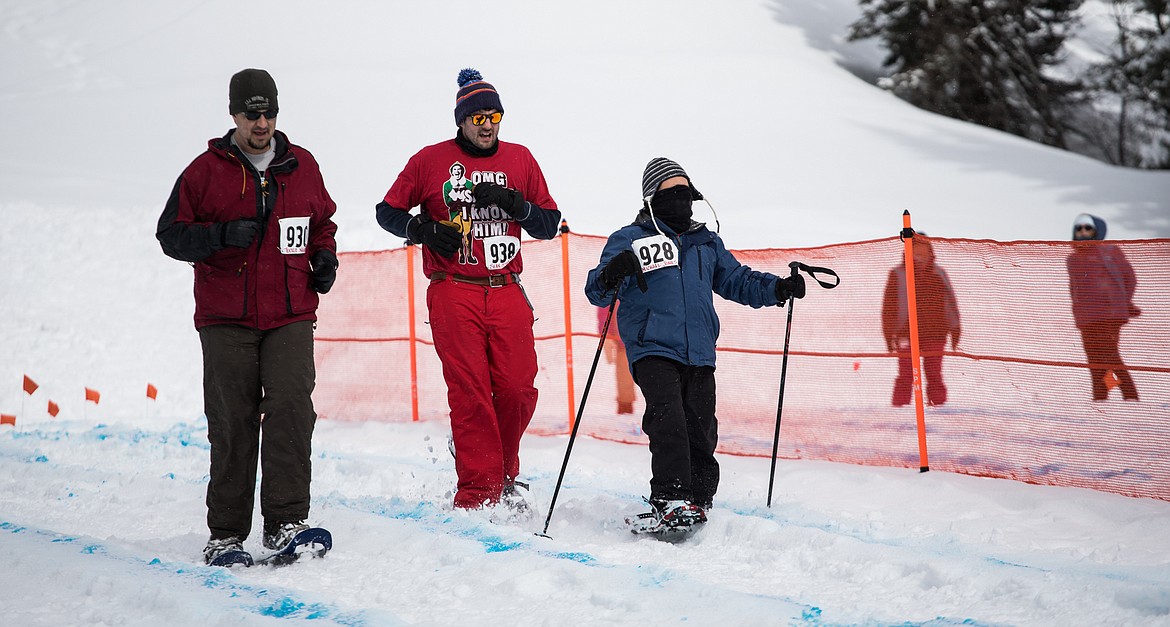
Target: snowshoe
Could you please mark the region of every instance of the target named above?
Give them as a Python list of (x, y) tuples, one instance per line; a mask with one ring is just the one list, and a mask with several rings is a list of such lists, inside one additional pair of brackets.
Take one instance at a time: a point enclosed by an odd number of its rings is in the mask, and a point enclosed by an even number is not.
[(293, 563), (302, 555), (308, 554), (314, 557), (323, 557), (332, 547), (332, 538), (329, 531), (318, 527), (310, 527), (302, 521), (282, 523), (270, 532), (265, 531), (263, 545), (274, 552), (256, 560), (257, 564), (281, 566)]
[(626, 519), (632, 533), (639, 535), (652, 535), (658, 539), (675, 542), (687, 538), (707, 522), (706, 511), (688, 500), (674, 500), (648, 499), (651, 511)]
[(252, 566), (254, 562), (252, 556), (243, 549), (242, 542), (238, 536), (220, 539), (210, 539), (203, 550), (204, 562), (210, 566), (229, 567), (239, 565), (247, 567)]
[(529, 501), (529, 484), (524, 482), (514, 480), (504, 488), (502, 493), (501, 502), (506, 507), (519, 519), (526, 520), (531, 520), (535, 515), (535, 510)]
[(513, 481), (504, 487), (498, 504), (492, 508), (490, 520), (495, 523), (519, 525), (532, 521), (536, 518), (536, 510), (530, 502), (529, 484), (519, 481)]
[(265, 530), (263, 536), (263, 546), (267, 549), (275, 551), (285, 548), (293, 539), (297, 534), (309, 528), (309, 526), (302, 521), (295, 522), (284, 522), (272, 527), (265, 525)]

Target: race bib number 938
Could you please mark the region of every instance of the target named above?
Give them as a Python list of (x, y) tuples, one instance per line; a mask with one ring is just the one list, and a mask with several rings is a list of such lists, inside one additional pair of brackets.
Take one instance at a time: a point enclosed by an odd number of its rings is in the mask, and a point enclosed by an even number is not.
[(486, 258), (486, 265), (489, 270), (497, 270), (506, 267), (516, 256), (520, 250), (520, 239), (512, 236), (491, 236), (483, 239), (484, 251)]

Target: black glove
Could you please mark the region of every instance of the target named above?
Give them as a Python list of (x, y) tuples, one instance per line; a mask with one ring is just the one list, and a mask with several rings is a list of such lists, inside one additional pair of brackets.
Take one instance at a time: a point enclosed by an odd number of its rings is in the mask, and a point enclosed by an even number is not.
[(260, 223), (252, 219), (243, 219), (222, 223), (219, 235), (222, 247), (229, 247), (246, 248), (250, 246), (260, 229)]
[(644, 278), (641, 265), (636, 255), (630, 250), (625, 250), (611, 259), (601, 271), (600, 276), (601, 283), (607, 291), (617, 287), (629, 276), (635, 276), (638, 286), (644, 294), (647, 290), (647, 285)]
[(494, 204), (515, 218), (521, 212), (525, 205), (525, 200), (522, 193), (516, 190), (503, 187), (491, 182), (482, 182), (474, 186), (473, 192), (475, 196), (475, 206), (481, 208)]
[(314, 254), (311, 261), (313, 272), (313, 287), (316, 292), (324, 294), (329, 292), (336, 278), (336, 273), (339, 263), (336, 256), (331, 250), (325, 249), (321, 249)]
[(798, 273), (788, 277), (779, 278), (775, 285), (775, 292), (779, 305), (783, 305), (789, 298), (800, 299), (804, 297), (806, 292), (804, 277)]
[(411, 241), (424, 245), (443, 257), (450, 258), (455, 254), (462, 242), (462, 236), (459, 230), (444, 223), (435, 221), (428, 216), (420, 214), (412, 218), (407, 226), (407, 234)]

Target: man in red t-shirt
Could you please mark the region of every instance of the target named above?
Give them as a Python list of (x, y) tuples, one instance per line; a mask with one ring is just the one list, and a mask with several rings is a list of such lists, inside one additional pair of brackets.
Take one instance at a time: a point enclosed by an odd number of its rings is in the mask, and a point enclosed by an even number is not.
[[(522, 269), (521, 230), (540, 240), (556, 236), (561, 217), (537, 162), (525, 146), (499, 141), (498, 134), (504, 112), (497, 90), (474, 69), (465, 69), (459, 73), (455, 111), (456, 137), (424, 148), (412, 156), (376, 209), (378, 223), (389, 232), (423, 246), (423, 271), (431, 281), (427, 295), (429, 322), (447, 386), (458, 483), (454, 506), (471, 509), (503, 502), (517, 509), (529, 509), (516, 491), (520, 440), (535, 411), (537, 363), (533, 335), (533, 310), (519, 281)], [(420, 206), (418, 215), (409, 211)]]

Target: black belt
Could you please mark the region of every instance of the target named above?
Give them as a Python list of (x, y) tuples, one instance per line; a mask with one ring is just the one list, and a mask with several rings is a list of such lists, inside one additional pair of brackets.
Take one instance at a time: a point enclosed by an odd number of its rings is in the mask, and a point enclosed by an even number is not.
[(500, 287), (518, 282), (518, 276), (513, 273), (475, 277), (441, 272), (434, 272), (428, 277), (432, 282), (436, 281), (449, 280), (457, 282), (467, 283), (492, 287)]

